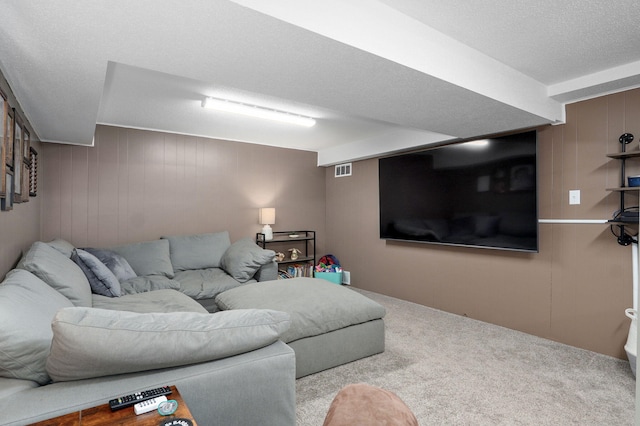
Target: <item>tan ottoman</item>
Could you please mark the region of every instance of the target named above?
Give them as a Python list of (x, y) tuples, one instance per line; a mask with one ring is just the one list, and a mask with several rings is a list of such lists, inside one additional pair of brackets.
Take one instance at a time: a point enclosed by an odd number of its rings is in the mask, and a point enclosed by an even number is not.
[(418, 422), (414, 414), (398, 396), (391, 392), (368, 384), (361, 383), (348, 385), (338, 392), (331, 404), (323, 425), (325, 426), (418, 426)]

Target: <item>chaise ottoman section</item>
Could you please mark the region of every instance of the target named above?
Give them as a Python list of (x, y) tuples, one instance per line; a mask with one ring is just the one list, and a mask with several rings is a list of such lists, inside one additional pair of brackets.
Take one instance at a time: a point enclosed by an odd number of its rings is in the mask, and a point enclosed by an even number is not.
[(280, 338), (296, 352), (296, 377), (298, 378), (384, 351), (384, 307), (370, 299), (348, 288), (315, 278), (295, 278), (293, 279), (267, 281), (249, 284), (220, 293), (215, 300), (220, 309), (269, 309), (287, 312), (291, 318), (291, 327)]

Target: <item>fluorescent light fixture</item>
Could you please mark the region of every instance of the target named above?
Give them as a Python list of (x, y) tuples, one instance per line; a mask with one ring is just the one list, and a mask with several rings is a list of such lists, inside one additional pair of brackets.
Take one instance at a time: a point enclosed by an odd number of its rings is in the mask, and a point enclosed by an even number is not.
[(468, 148), (483, 148), (488, 146), (490, 141), (486, 140), (475, 140), (477, 141), (472, 141), (464, 143), (461, 146)]
[(315, 121), (313, 118), (253, 105), (222, 99), (207, 97), (202, 101), (202, 107), (228, 112), (246, 115), (249, 116), (308, 127), (315, 125)]

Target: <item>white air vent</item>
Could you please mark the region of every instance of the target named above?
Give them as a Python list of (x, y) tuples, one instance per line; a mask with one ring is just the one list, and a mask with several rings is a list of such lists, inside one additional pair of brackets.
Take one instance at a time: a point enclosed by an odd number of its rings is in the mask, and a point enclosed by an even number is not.
[(345, 164), (340, 164), (335, 166), (335, 177), (339, 177), (350, 176), (352, 175), (352, 163), (343, 163)]

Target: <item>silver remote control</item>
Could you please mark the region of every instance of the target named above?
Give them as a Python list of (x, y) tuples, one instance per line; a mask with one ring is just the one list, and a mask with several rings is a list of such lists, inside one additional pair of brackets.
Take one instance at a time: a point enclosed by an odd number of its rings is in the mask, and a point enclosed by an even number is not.
[(157, 409), (160, 403), (167, 401), (166, 395), (161, 396), (157, 397), (141, 402), (134, 405), (134, 410), (136, 415), (143, 414)]

